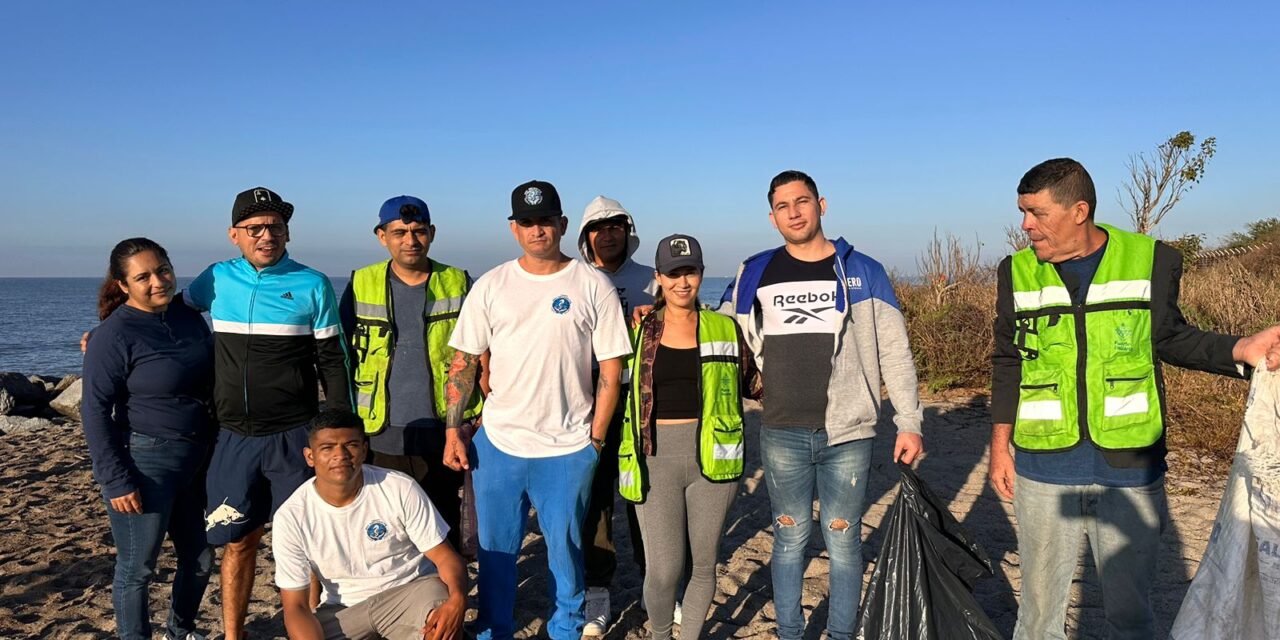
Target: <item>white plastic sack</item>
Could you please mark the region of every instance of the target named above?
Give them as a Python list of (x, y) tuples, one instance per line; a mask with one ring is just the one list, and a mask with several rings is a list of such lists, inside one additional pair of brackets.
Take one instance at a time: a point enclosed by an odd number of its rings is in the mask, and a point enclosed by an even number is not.
[(1280, 372), (1268, 372), (1260, 366), (1255, 371), (1246, 406), (1245, 417), (1229, 479), (1205, 553), (1171, 630), (1173, 640), (1252, 639), (1280, 638)]

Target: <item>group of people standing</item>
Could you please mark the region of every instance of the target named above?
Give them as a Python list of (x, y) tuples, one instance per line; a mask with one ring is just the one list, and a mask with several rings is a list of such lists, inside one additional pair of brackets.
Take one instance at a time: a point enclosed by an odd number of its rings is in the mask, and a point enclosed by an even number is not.
[[(568, 225), (555, 186), (534, 180), (513, 189), (509, 225), (522, 254), (472, 281), (467, 273), (429, 258), (436, 231), (425, 201), (402, 195), (382, 204), (374, 231), (390, 259), (356, 270), (339, 300), (325, 276), (292, 260), (285, 250), (293, 207), (267, 188), (250, 189), (235, 197), (228, 236), (242, 256), (210, 266), (180, 295), (165, 249), (143, 237), (122, 241), (113, 251), (85, 357), (84, 426), (118, 550), (113, 595), (120, 637), (150, 638), (147, 589), (166, 531), (178, 558), (166, 638), (198, 638), (196, 616), (212, 570), (212, 546), (223, 546), (221, 589), (225, 638), (242, 639), (260, 537), (274, 515), (272, 542), (285, 625), (291, 638), (460, 638), (468, 588), (461, 546), (464, 483), (474, 495), (478, 569), (477, 638), (513, 638), (519, 554), (531, 505), (546, 543), (553, 606), (545, 630), (556, 640), (604, 635), (614, 615), (609, 590), (617, 562), (612, 533), (615, 492), (625, 500), (652, 638), (699, 637), (712, 603), (722, 530), (745, 465), (744, 397), (763, 401), (759, 446), (774, 524), (771, 572), (778, 638), (795, 639), (805, 633), (801, 593), (815, 494), (829, 557), (827, 636), (853, 638), (863, 571), (860, 526), (883, 387), (894, 409), (894, 459), (911, 464), (923, 454), (922, 411), (904, 317), (883, 266), (822, 229), (827, 204), (809, 175), (786, 170), (768, 185), (769, 217), (785, 243), (743, 261), (717, 312), (698, 302), (705, 265), (699, 240), (676, 233), (657, 242), (653, 268), (636, 262), (637, 223), (620, 202), (599, 196), (588, 205), (579, 228), (580, 261), (560, 250)], [(1163, 244), (1093, 222), (1092, 182), (1080, 164), (1061, 158), (1033, 167), (1017, 189), (1031, 246), (1002, 263), (993, 390), (992, 482), (1013, 499), (1022, 527), (1024, 590), (1018, 637), (1059, 637), (1080, 531), (1092, 539), (1143, 536), (1151, 557), (1122, 559), (1098, 550), (1107, 618), (1115, 637), (1140, 637), (1151, 626), (1147, 593), (1163, 521), (1163, 393), (1158, 360), (1245, 376), (1234, 364), (1280, 366), (1280, 326), (1245, 339), (1207, 334), (1187, 325), (1176, 307), (1179, 266)], [(1122, 518), (1098, 505), (1128, 500), (1130, 486), (1148, 498)], [(1063, 495), (1084, 496), (1081, 515), (1052, 514)]]

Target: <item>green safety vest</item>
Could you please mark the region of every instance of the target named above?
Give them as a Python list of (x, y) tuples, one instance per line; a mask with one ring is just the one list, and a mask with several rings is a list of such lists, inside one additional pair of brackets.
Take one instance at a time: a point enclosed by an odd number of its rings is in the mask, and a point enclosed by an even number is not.
[[(711, 311), (699, 311), (697, 334), (701, 374), (700, 379), (701, 412), (697, 437), (699, 445), (698, 462), (702, 475), (713, 482), (726, 482), (740, 479), (744, 468), (743, 404), (740, 389), (741, 372), (737, 325), (733, 319)], [(641, 389), (640, 364), (643, 345), (642, 330), (637, 325), (630, 365), (631, 381), (618, 456), (620, 495), (631, 502), (643, 502), (648, 486), (644, 454), (639, 446), (641, 425), (637, 424), (639, 418)]]
[(1068, 450), (1086, 438), (1104, 450), (1140, 450), (1156, 444), (1163, 432), (1163, 407), (1158, 385), (1151, 310), (1152, 277), (1155, 241), (1150, 237), (1099, 224), (1108, 234), (1108, 245), (1082, 304), (1074, 304), (1053, 263), (1039, 261), (1030, 247), (1013, 254), (1011, 265), (1015, 318), (1015, 343), (1021, 355), (1021, 380), (1013, 440), (1016, 448), (1040, 452)]
[[(390, 287), (389, 260), (358, 269), (352, 273), (352, 286), (355, 302), (356, 327), (351, 340), (356, 359), (354, 378), (357, 414), (363, 419), (366, 433), (373, 435), (382, 432), (388, 424), (388, 382), (394, 361), (395, 343), (394, 311)], [(445, 419), (447, 407), (444, 390), (455, 351), (448, 343), (469, 287), (466, 272), (432, 260), (431, 272), (427, 283), (426, 304), (423, 312), (428, 365), (432, 376), (432, 392), (437, 418)], [(473, 394), (464, 413), (464, 419), (470, 419), (479, 414), (482, 405), (478, 388)]]

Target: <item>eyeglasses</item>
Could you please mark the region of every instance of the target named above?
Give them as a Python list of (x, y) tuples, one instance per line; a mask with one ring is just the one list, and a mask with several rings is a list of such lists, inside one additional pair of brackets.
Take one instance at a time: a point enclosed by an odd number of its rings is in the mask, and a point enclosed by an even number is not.
[(232, 227), (238, 229), (245, 230), (248, 235), (253, 238), (259, 238), (263, 236), (264, 231), (269, 231), (273, 237), (279, 237), (284, 235), (287, 230), (287, 224), (283, 223), (273, 223), (271, 224), (254, 224)]

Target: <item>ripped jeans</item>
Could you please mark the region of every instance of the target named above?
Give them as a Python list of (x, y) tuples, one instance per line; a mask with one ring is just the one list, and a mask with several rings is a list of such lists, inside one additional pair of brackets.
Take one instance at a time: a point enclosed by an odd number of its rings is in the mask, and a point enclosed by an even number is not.
[(819, 502), (820, 523), (829, 558), (829, 573), (827, 635), (833, 640), (847, 640), (853, 637), (863, 573), (860, 520), (863, 512), (871, 459), (872, 439), (863, 439), (828, 447), (826, 430), (797, 427), (766, 427), (760, 428), (760, 449), (773, 519), (774, 541), (771, 558), (771, 570), (778, 637), (784, 640), (797, 640), (803, 636), (805, 623), (801, 599), (815, 488)]

